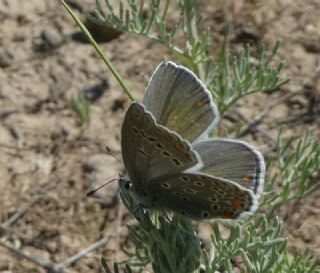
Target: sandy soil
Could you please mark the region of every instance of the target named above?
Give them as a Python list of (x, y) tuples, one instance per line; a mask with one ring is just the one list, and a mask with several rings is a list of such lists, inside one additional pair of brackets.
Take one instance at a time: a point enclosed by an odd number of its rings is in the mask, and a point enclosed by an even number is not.
[[(118, 201), (116, 183), (99, 192), (98, 200), (86, 197), (86, 192), (91, 185), (99, 185), (123, 172), (122, 166), (112, 157), (105, 153), (105, 146), (109, 146), (116, 155), (120, 155), (119, 133), (123, 116), (129, 101), (91, 46), (75, 39), (78, 30), (63, 8), (56, 1), (34, 0), (1, 0), (0, 5), (0, 209), (0, 222), (8, 228), (0, 233), (1, 241), (13, 246), (28, 254), (37, 256), (44, 260), (59, 263), (102, 238), (107, 238), (106, 243), (70, 266), (65, 272), (98, 272), (101, 254), (112, 258), (119, 257), (119, 244), (125, 241), (127, 232), (125, 223), (131, 219)], [(320, 2), (316, 0), (297, 1), (288, 0), (251, 1), (250, 5), (241, 0), (227, 7), (231, 30), (230, 41), (235, 51), (245, 42), (249, 42), (255, 47), (264, 41), (270, 49), (277, 38), (283, 41), (277, 59), (286, 59), (288, 64), (283, 75), (292, 77), (290, 83), (274, 94), (254, 96), (241, 100), (236, 107), (247, 119), (254, 117), (263, 107), (266, 101), (286, 92), (292, 92), (315, 70), (320, 51)], [(149, 76), (156, 65), (165, 58), (171, 58), (165, 48), (155, 43), (125, 33), (112, 40), (113, 33), (105, 32), (111, 41), (100, 43), (137, 98), (141, 98)], [(319, 83), (308, 87), (308, 91), (276, 107), (261, 126), (272, 136), (276, 135), (280, 124), (285, 124), (285, 135), (302, 135), (309, 128), (315, 129), (315, 136), (319, 136), (320, 90)], [(316, 193), (293, 207), (289, 206), (279, 211), (279, 215), (285, 218), (285, 233), (289, 238), (291, 251), (309, 248), (320, 256), (320, 223), (319, 219), (320, 193)], [(101, 89), (103, 95), (91, 104), (90, 121), (81, 128), (70, 104), (73, 95), (85, 90), (89, 94), (93, 87)], [(46, 272), (46, 270), (0, 246), (0, 272)], [(212, 53), (216, 53), (221, 43), (222, 15), (218, 2), (209, 6), (206, 1), (200, 1), (199, 9), (216, 32), (212, 38)], [(269, 141), (263, 133), (255, 132), (244, 137), (264, 150)], [(81, 7), (92, 7), (94, 1), (81, 1)], [(222, 121), (222, 126), (226, 125), (228, 121)], [(312, 106), (312, 111), (305, 114)]]

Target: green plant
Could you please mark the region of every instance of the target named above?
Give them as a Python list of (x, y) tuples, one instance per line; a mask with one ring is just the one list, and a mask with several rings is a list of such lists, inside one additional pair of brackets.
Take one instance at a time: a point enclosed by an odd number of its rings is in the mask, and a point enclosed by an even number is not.
[[(274, 57), (279, 47), (280, 43), (276, 43), (270, 55), (266, 57), (265, 47), (261, 46), (259, 50), (257, 65), (250, 64), (251, 53), (249, 45), (245, 45), (242, 51), (239, 55), (231, 55), (228, 48), (226, 39), (216, 62), (214, 62), (214, 58), (208, 54), (208, 49), (210, 45), (210, 38), (211, 32), (208, 27), (199, 35), (203, 26), (203, 18), (197, 15), (195, 7), (195, 0), (177, 0), (175, 4), (177, 5), (180, 11), (180, 16), (177, 22), (169, 26), (166, 20), (169, 14), (170, 6), (175, 6), (169, 0), (163, 1), (156, 0), (144, 1), (128, 0), (126, 6), (124, 1), (119, 1), (119, 11), (116, 12), (111, 0), (105, 0), (106, 6), (104, 10), (100, 0), (96, 0), (97, 8), (91, 19), (99, 24), (105, 24), (116, 29), (138, 35), (163, 44), (172, 52), (179, 62), (192, 69), (207, 86), (211, 92), (222, 114), (240, 99), (244, 96), (258, 92), (270, 92), (277, 89), (288, 81), (288, 79), (280, 80), (279, 75), (283, 68), (285, 63), (281, 62), (275, 66), (271, 65)], [(147, 18), (143, 17), (143, 12), (146, 5), (152, 14)], [(176, 41), (183, 42), (183, 47), (177, 46)]]
[[(313, 176), (319, 176), (320, 152), (320, 141), (312, 139), (310, 134), (301, 139), (295, 138), (285, 139), (279, 136), (277, 153), (267, 159), (267, 168), (275, 171), (271, 179), (266, 184), (266, 192), (262, 199), (262, 208), (267, 215), (258, 215), (244, 222), (215, 222), (212, 226), (211, 249), (201, 249), (201, 243), (195, 231), (195, 224), (188, 219), (175, 215), (169, 220), (167, 215), (162, 212), (152, 211), (144, 212), (130, 197), (122, 193), (122, 199), (129, 210), (138, 220), (139, 226), (128, 226), (132, 247), (123, 249), (128, 257), (123, 268), (124, 272), (133, 272), (133, 266), (141, 272), (146, 265), (151, 264), (155, 273), (187, 272), (233, 272), (236, 266), (240, 272), (320, 272), (319, 260), (313, 259), (311, 253), (297, 254), (292, 258), (288, 258), (287, 239), (281, 235), (282, 222), (275, 215), (276, 209), (285, 204), (307, 196), (319, 188), (319, 183), (312, 183)], [(105, 0), (104, 4), (97, 0), (97, 10), (91, 17), (96, 23), (108, 25), (116, 29), (138, 35), (160, 43), (167, 47), (177, 60), (192, 69), (209, 88), (222, 114), (245, 96), (260, 92), (273, 92), (289, 80), (279, 77), (285, 62), (275, 64), (273, 59), (280, 44), (276, 43), (270, 54), (266, 54), (264, 46), (260, 47), (256, 64), (250, 64), (251, 53), (249, 45), (245, 45), (239, 55), (232, 55), (228, 47), (227, 36), (216, 60), (207, 53), (210, 43), (210, 31), (207, 27), (199, 36), (204, 22), (196, 13), (195, 0), (178, 0), (173, 3), (168, 0), (160, 2), (159, 0), (139, 1), (131, 0), (119, 2), (119, 9), (117, 13), (110, 0)], [(131, 99), (133, 97), (118, 73), (82, 24), (67, 6), (64, 0), (60, 0), (95, 48)], [(166, 20), (171, 8), (179, 8), (180, 16), (175, 24), (169, 25)], [(112, 272), (105, 259), (101, 260), (106, 273)], [(115, 263), (113, 271), (117, 273), (122, 265)], [(151, 12), (147, 18), (143, 14), (145, 7)], [(222, 225), (227, 230), (228, 236), (221, 234)], [(177, 40), (182, 41), (183, 46), (177, 46)]]
[(274, 213), (283, 205), (289, 203), (296, 202), (305, 197), (311, 194), (320, 188), (320, 184), (317, 180), (317, 178), (320, 174), (320, 140), (312, 137), (312, 131), (309, 131), (303, 138), (291, 137), (286, 140), (279, 133), (278, 142), (278, 148), (276, 153), (268, 158), (267, 163), (267, 170), (275, 170), (265, 187), (265, 196), (263, 202), (264, 206), (268, 205), (269, 209), (267, 213), (269, 218), (274, 217)]
[(74, 112), (75, 112), (79, 119), (79, 124), (82, 125), (88, 120), (90, 112), (89, 102), (86, 99), (83, 94), (77, 94), (72, 97), (72, 108)]

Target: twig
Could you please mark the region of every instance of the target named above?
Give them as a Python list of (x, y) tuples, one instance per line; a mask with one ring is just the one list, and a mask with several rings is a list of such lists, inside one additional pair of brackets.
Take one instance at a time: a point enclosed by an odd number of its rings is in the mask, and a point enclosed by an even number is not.
[[(119, 236), (121, 232), (120, 231), (122, 223), (123, 213), (123, 205), (119, 205), (121, 206), (118, 206), (117, 216), (116, 223), (116, 231), (115, 240), (116, 244), (114, 245), (118, 246), (122, 245), (120, 244), (120, 240)], [(118, 248), (116, 252), (117, 253), (119, 253)], [(117, 255), (116, 258), (118, 259)]]
[(106, 237), (99, 240), (92, 244), (88, 247), (82, 250), (76, 254), (70, 257), (63, 262), (57, 265), (58, 270), (59, 269), (62, 269), (68, 267), (77, 260), (91, 252), (107, 243), (108, 239), (108, 237)]
[(269, 140), (269, 142), (273, 142), (271, 143), (273, 144), (277, 143), (277, 140), (266, 130), (260, 126), (257, 126), (256, 128), (257, 132), (261, 133), (264, 137), (265, 135), (265, 138)]
[(35, 195), (31, 200), (26, 206), (22, 208), (10, 217), (8, 220), (1, 224), (1, 226), (5, 228), (13, 224), (17, 221), (24, 216), (24, 215), (29, 209), (31, 207), (39, 201), (43, 196), (44, 195)]
[(63, 262), (58, 264), (53, 263), (49, 261), (43, 260), (38, 257), (30, 256), (26, 254), (22, 251), (10, 245), (5, 243), (2, 241), (0, 241), (0, 246), (1, 246), (11, 251), (17, 255), (28, 260), (33, 263), (47, 270), (52, 273), (59, 273), (63, 272), (63, 269), (68, 267), (77, 260), (96, 249), (97, 248), (107, 243), (108, 239), (109, 238), (102, 238), (88, 247), (82, 250), (78, 253), (70, 257)]
[(320, 75), (320, 64), (319, 64), (310, 76), (304, 80), (300, 86), (294, 91), (290, 93), (288, 93), (272, 101), (253, 119), (247, 124), (241, 127), (239, 131), (239, 135), (241, 136), (247, 132), (250, 128), (255, 126), (261, 122), (267, 115), (271, 109), (280, 104), (297, 95), (305, 91), (305, 87), (314, 83)]
[[(274, 146), (277, 142), (275, 138), (268, 132), (263, 128), (260, 126), (256, 126), (255, 128), (255, 132), (256, 131), (264, 136), (270, 142), (271, 142), (270, 146)], [(241, 119), (247, 122), (245, 115), (240, 111), (238, 109), (234, 109), (235, 112), (240, 118)], [(237, 122), (238, 120), (238, 118), (234, 117), (231, 113), (227, 113), (227, 115), (232, 122)], [(235, 133), (230, 135), (231, 137), (235, 137)], [(243, 137), (243, 134), (242, 135)]]
[(313, 122), (316, 118), (311, 116), (310, 115), (308, 111), (305, 111), (301, 113), (300, 114), (291, 116), (291, 117), (279, 119), (276, 124), (272, 126), (270, 129), (274, 129), (272, 127), (274, 127), (285, 124), (288, 126), (295, 126), (298, 124), (304, 124)]
[(21, 218), (22, 218), (27, 211), (35, 204), (43, 198), (43, 197), (51, 188), (56, 187), (56, 186), (59, 182), (60, 181), (53, 180), (52, 182), (46, 183), (38, 188), (36, 195), (32, 197), (32, 198), (24, 207), (19, 210), (9, 218), (9, 219), (2, 223), (0, 223), (1, 227), (4, 228), (8, 227), (13, 224)]
[(5, 243), (2, 241), (0, 241), (0, 245), (5, 248), (11, 251), (19, 256), (28, 260), (46, 269), (51, 271), (52, 272), (59, 272), (55, 270), (55, 265), (50, 262), (42, 260), (41, 260), (37, 257), (30, 256), (26, 254), (20, 250), (10, 245)]
[(4, 225), (0, 223), (0, 230), (16, 236), (20, 239), (25, 242), (29, 242), (33, 241), (32, 239), (19, 232), (14, 231), (14, 230), (9, 227), (5, 226)]

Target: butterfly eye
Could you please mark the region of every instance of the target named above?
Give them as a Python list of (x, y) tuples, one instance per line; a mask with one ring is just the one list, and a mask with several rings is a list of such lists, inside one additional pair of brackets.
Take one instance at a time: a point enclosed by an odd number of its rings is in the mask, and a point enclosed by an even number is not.
[(124, 183), (124, 187), (126, 190), (130, 190), (130, 189), (132, 185), (132, 183), (128, 180), (127, 179)]

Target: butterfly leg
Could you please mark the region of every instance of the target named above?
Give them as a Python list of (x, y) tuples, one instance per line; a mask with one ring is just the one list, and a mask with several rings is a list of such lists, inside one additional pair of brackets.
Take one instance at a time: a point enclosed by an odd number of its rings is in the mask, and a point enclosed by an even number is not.
[(164, 209), (161, 209), (162, 214), (163, 214), (165, 219), (170, 223), (172, 224), (173, 223), (171, 219), (170, 219), (168, 215)]
[(141, 221), (141, 217), (144, 217), (146, 222), (148, 220), (146, 214), (144, 212), (144, 208), (145, 208), (143, 204), (139, 203), (141, 204), (138, 204), (133, 213), (133, 215), (140, 223)]
[(138, 214), (141, 210), (143, 213), (143, 209), (141, 204), (138, 204), (138, 205), (135, 209), (133, 213), (134, 216), (137, 220), (138, 218)]

